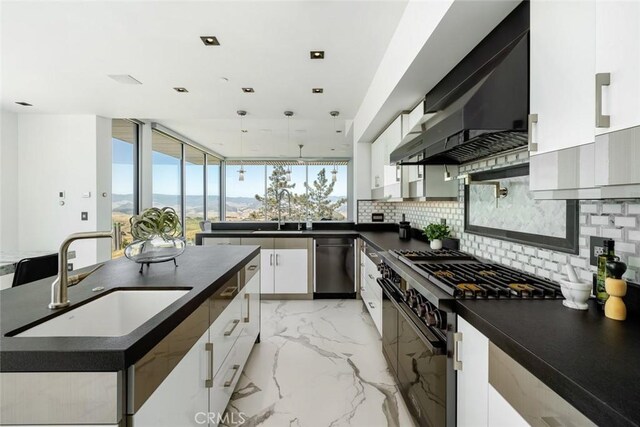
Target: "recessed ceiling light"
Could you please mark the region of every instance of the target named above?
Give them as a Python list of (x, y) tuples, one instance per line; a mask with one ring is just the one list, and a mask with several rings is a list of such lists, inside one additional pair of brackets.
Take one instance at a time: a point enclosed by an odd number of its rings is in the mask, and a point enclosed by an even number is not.
[(329, 149), (332, 151), (335, 151), (335, 149), (333, 148)]
[(174, 87), (174, 91), (175, 90), (180, 93), (186, 93), (189, 91), (185, 88), (183, 87)]
[(108, 77), (121, 84), (137, 85), (141, 85), (142, 83), (141, 82), (130, 75), (108, 75)]
[(219, 46), (220, 44), (216, 36), (201, 36), (200, 38), (206, 47), (207, 46)]
[(342, 133), (342, 130), (336, 130), (336, 133)]
[(310, 51), (310, 58), (313, 59), (324, 59), (325, 53), (324, 51)]
[(320, 94), (323, 93), (323, 88), (313, 88), (312, 91), (312, 93), (316, 94)]
[(20, 102), (14, 102), (17, 104), (23, 106), (30, 106), (28, 107), (32, 106), (32, 104), (22, 101), (18, 101)]
[(242, 133), (248, 133), (248, 130), (246, 129), (242, 129)]
[(242, 90), (244, 93), (253, 93), (255, 92), (253, 88), (249, 87), (243, 87)]

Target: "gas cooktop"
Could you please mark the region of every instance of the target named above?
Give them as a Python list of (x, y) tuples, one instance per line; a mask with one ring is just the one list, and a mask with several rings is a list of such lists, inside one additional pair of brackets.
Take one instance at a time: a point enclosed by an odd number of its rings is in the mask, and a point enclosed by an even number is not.
[(399, 259), (428, 280), (455, 298), (476, 299), (549, 299), (562, 298), (561, 287), (554, 282), (497, 264), (483, 262), (468, 254), (457, 250), (442, 249), (427, 251), (402, 251), (394, 250), (390, 253)]

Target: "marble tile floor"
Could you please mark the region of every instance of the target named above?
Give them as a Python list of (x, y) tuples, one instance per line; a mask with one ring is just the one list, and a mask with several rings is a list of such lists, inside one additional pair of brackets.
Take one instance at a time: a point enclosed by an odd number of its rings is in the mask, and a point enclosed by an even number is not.
[(289, 301), (263, 301), (261, 307), (261, 342), (254, 347), (227, 409), (229, 420), (245, 420), (242, 426), (277, 426), (326, 427), (343, 426), (370, 427), (385, 426), (414, 427), (406, 406), (385, 361), (381, 348), (381, 340), (371, 318), (360, 300), (311, 300)]

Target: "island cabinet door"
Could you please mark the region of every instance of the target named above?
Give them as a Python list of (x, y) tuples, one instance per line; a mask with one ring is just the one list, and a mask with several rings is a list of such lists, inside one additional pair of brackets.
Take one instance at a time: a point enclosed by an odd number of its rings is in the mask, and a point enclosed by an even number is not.
[(480, 427), (487, 426), (487, 413), (488, 401), (487, 392), (489, 384), (489, 367), (488, 363), (489, 351), (489, 342), (486, 337), (458, 315), (458, 336), (461, 341), (458, 344), (458, 359), (463, 363), (457, 372), (457, 426), (462, 427)]

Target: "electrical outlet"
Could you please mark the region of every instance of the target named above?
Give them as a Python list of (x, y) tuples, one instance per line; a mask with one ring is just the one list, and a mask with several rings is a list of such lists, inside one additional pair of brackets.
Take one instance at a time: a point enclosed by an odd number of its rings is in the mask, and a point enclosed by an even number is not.
[(81, 220), (83, 221), (87, 221), (88, 219), (88, 212), (81, 212)]
[(605, 247), (604, 243), (606, 239), (601, 237), (591, 236), (590, 239), (590, 265), (597, 266), (597, 262), (598, 256), (604, 254), (605, 250)]
[(440, 221), (440, 222), (442, 225), (446, 225), (446, 220), (445, 218), (441, 218)]

